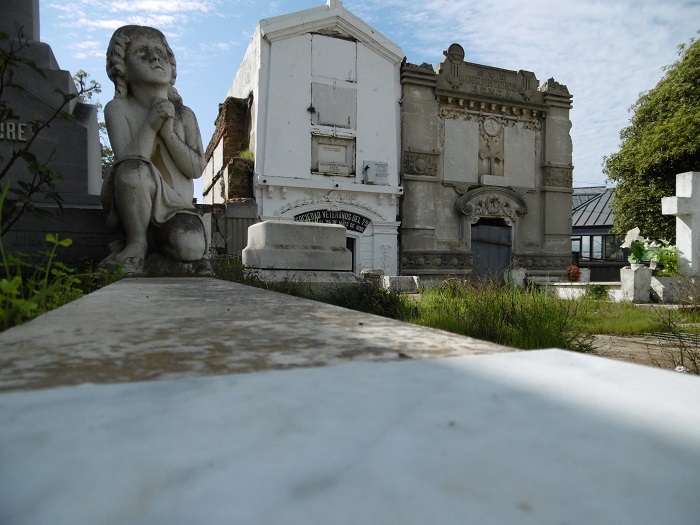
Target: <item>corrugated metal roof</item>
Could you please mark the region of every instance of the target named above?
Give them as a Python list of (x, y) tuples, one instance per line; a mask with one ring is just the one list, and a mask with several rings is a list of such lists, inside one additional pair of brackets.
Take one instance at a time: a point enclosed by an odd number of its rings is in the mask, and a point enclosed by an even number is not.
[(572, 199), (572, 227), (612, 226), (613, 216), (610, 206), (614, 190), (614, 188), (600, 187), (574, 188)]

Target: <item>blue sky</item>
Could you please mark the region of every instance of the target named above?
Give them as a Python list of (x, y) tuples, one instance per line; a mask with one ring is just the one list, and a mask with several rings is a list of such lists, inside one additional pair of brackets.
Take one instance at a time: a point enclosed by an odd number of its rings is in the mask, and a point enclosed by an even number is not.
[[(484, 3), (473, 0), (344, 0), (343, 6), (401, 47), (409, 62), (438, 64), (444, 50), (455, 41), (465, 48), (467, 61), (514, 70), (533, 70), (541, 84), (551, 77), (568, 87), (573, 96), (574, 186), (602, 185), (606, 182), (601, 167), (603, 156), (618, 151), (620, 130), (629, 123), (629, 108), (642, 92), (653, 88), (663, 75), (662, 68), (677, 59), (677, 46), (698, 36), (700, 25), (700, 1), (666, 0), (493, 0)], [(114, 29), (125, 24), (151, 25), (163, 30), (178, 60), (178, 77), (176, 85), (185, 102), (197, 115), (205, 148), (213, 132), (215, 117), (260, 19), (324, 5), (324, 0), (259, 1), (253, 0), (40, 0), (41, 40), (51, 45), (60, 67), (72, 73), (83, 68), (104, 87), (98, 99), (104, 104), (113, 97), (113, 87), (104, 70), (106, 47)]]

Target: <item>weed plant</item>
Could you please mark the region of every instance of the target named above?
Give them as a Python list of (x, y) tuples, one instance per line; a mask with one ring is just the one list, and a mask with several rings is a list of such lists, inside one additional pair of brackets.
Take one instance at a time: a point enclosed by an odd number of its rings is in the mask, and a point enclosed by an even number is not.
[(322, 295), (319, 300), (327, 303), (367, 313), (405, 321), (410, 321), (416, 314), (416, 309), (409, 298), (405, 295), (387, 290), (370, 282), (349, 286), (345, 286)]
[(223, 258), (212, 259), (212, 267), (217, 278), (227, 281), (263, 288), (267, 287), (263, 281), (259, 278), (255, 272), (249, 269), (244, 265), (239, 257)]
[(44, 258), (39, 262), (27, 262), (28, 257), (23, 254), (6, 254), (0, 240), (0, 331), (19, 325), (37, 316), (59, 307), (99, 288), (115, 281), (122, 277), (121, 271), (91, 270), (81, 273), (55, 259), (59, 248), (68, 248), (72, 243), (71, 239), (60, 239), (58, 235), (46, 234), (46, 240), (51, 248), (40, 253)]
[(483, 281), (476, 283), (464, 281), (450, 280), (437, 287), (424, 292), (418, 306), (417, 323), (508, 346), (524, 349), (548, 348), (555, 347), (584, 352), (593, 351), (592, 338), (583, 328), (581, 318), (583, 302), (561, 300), (548, 293), (531, 288), (518, 288), (494, 281)]
[(700, 321), (700, 311), (697, 307), (685, 310), (680, 316), (671, 310), (659, 310), (658, 314), (661, 324), (661, 332), (670, 335), (672, 348), (664, 352), (676, 368), (681, 366), (685, 370), (696, 375), (700, 374), (700, 336), (698, 328)]
[(675, 368), (683, 367), (681, 369), (700, 376), (700, 281), (696, 278), (680, 277), (677, 284), (677, 288), (681, 310), (659, 309), (657, 313), (661, 326), (659, 331), (670, 336), (671, 346), (665, 353)]
[(244, 265), (239, 257), (234, 257), (230, 258), (220, 258), (212, 261), (212, 267), (217, 278), (224, 280), (279, 292), (289, 295), (311, 299), (315, 299), (315, 295), (308, 284), (300, 280), (290, 279), (286, 279), (280, 282), (270, 283), (263, 281), (254, 270), (248, 268)]
[[(83, 273), (79, 273), (56, 259), (58, 250), (70, 247), (73, 241), (68, 238), (60, 239), (58, 235), (47, 234), (45, 239), (49, 245), (49, 249), (39, 253), (40, 257), (32, 257), (19, 253), (6, 253), (0, 237), (0, 332), (23, 323), (35, 317), (72, 301), (100, 287), (114, 282), (122, 277), (121, 269), (109, 272), (105, 270), (94, 271), (90, 269)], [(8, 183), (0, 193), (0, 209), (2, 209), (9, 189)]]
[(596, 284), (588, 284), (586, 287), (586, 291), (585, 296), (590, 299), (595, 300), (608, 300), (608, 293), (606, 288), (604, 285)]

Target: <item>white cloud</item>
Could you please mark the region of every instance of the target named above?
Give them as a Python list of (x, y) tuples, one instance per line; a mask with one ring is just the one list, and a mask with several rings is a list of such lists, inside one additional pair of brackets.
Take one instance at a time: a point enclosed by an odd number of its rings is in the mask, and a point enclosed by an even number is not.
[(391, 15), (397, 22), (384, 25), (391, 31), (375, 26), (402, 47), (409, 61), (415, 63), (428, 62), (434, 65), (442, 59), (442, 51), (455, 41), (465, 48), (466, 60), (512, 70), (525, 69), (535, 72), (541, 84), (551, 77), (567, 85), (574, 98), (572, 110), (575, 176), (576, 181), (604, 182), (601, 167), (603, 156), (615, 152), (619, 145), (619, 132), (629, 121), (628, 107), (636, 101), (640, 92), (653, 88), (663, 74), (661, 67), (675, 61), (675, 47), (691, 38), (700, 26), (700, 2), (637, 0), (597, 1), (566, 0), (550, 1), (493, 0), (489, 2), (475, 2), (471, 0), (429, 0), (419, 3), (406, 0), (386, 0), (380, 4), (366, 1), (346, 2), (346, 7), (369, 21), (371, 17), (377, 24)]
[(203, 42), (199, 44), (199, 49), (204, 52), (210, 53), (223, 52), (227, 52), (231, 50), (234, 46), (231, 42), (211, 42), (207, 43)]
[[(663, 75), (661, 68), (676, 60), (676, 46), (694, 36), (700, 24), (700, 2), (643, 0), (492, 0), (486, 3), (470, 0), (344, 0), (345, 7), (401, 47), (409, 62), (437, 64), (443, 57), (442, 52), (454, 41), (464, 46), (467, 61), (515, 70), (522, 69), (534, 71), (541, 84), (551, 77), (568, 86), (573, 96), (572, 133), (574, 148), (575, 181), (604, 182), (601, 167), (603, 156), (615, 152), (619, 145), (619, 132), (629, 121), (628, 107), (637, 100), (640, 92), (652, 89)], [(42, 12), (51, 11), (51, 24), (42, 23), (42, 32), (50, 24), (60, 27), (61, 36), (74, 58), (93, 58), (91, 63), (78, 62), (78, 67), (97, 71), (103, 69), (103, 57), (112, 31), (124, 24), (150, 25), (162, 30), (175, 50), (183, 72), (189, 67), (199, 83), (194, 96), (218, 83), (223, 93), (233, 76), (258, 20), (265, 17), (323, 5), (324, 0), (295, 0), (288, 2), (252, 0), (72, 0), (69, 4), (55, 0), (42, 0)], [(216, 112), (216, 104), (205, 98), (200, 112)], [(178, 80), (183, 92), (186, 88), (187, 76), (183, 74)]]
[(220, 2), (215, 1), (195, 0), (141, 0), (133, 1), (109, 2), (109, 10), (116, 12), (158, 12), (181, 13), (194, 12), (207, 13), (215, 9)]

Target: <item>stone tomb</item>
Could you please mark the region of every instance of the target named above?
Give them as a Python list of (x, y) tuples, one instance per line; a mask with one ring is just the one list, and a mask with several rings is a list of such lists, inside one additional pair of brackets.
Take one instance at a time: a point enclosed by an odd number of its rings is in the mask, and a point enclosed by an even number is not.
[(700, 384), (698, 377), (559, 350), (517, 351), (465, 337), (246, 286), (206, 278), (125, 279), (0, 335), (0, 438), (0, 521), (3, 525), (172, 524), (184, 523), (231, 524), (457, 524), (504, 525), (543, 524), (697, 524), (700, 520), (697, 483), (700, 466)]
[[(22, 86), (24, 91), (7, 85), (2, 97), (18, 117), (0, 123), (0, 154), (6, 163), (14, 151), (21, 149), (33, 140), (29, 151), (35, 155), (39, 164), (45, 164), (62, 177), (56, 181), (56, 189), (62, 200), (63, 212), (54, 200), (39, 193), (33, 197), (41, 213), (26, 213), (7, 235), (2, 238), (5, 249), (33, 253), (44, 248), (45, 233), (57, 233), (62, 237), (71, 237), (74, 243), (70, 250), (58, 252), (64, 261), (77, 263), (85, 259), (100, 260), (109, 253), (108, 245), (117, 236), (107, 228), (99, 198), (101, 183), (101, 153), (98, 129), (97, 111), (94, 105), (84, 104), (74, 98), (62, 108), (71, 119), (57, 118), (34, 138), (31, 121), (45, 121), (64, 104), (63, 94), (73, 94), (77, 92), (70, 72), (61, 70), (49, 45), (40, 41), (39, 26), (39, 1), (5, 0), (2, 4), (0, 30), (8, 34), (12, 40), (0, 45), (22, 47), (19, 56), (20, 60), (33, 60), (44, 76), (21, 63), (13, 65), (14, 82)], [(10, 169), (9, 178), (14, 184), (32, 177), (25, 162), (19, 159)], [(20, 42), (17, 33), (18, 26), (22, 28), (24, 39)]]
[(352, 272), (352, 253), (346, 247), (346, 229), (343, 225), (277, 220), (279, 221), (265, 221), (255, 224), (248, 229), (248, 244), (242, 252), (242, 262), (249, 268), (257, 270), (260, 277), (266, 281), (277, 282), (289, 280), (308, 284), (316, 290), (337, 284), (348, 284), (360, 281)]
[(513, 71), (467, 62), (463, 47), (452, 43), (436, 71), (429, 65), (404, 64), (401, 69), (402, 97), (402, 177), (405, 195), (402, 204), (401, 273), (429, 278), (450, 275), (502, 275), (508, 268), (525, 267), (529, 277), (551, 277), (558, 280), (571, 260), (572, 149), (569, 114), (572, 97), (566, 87), (551, 79), (540, 86), (534, 72)]

